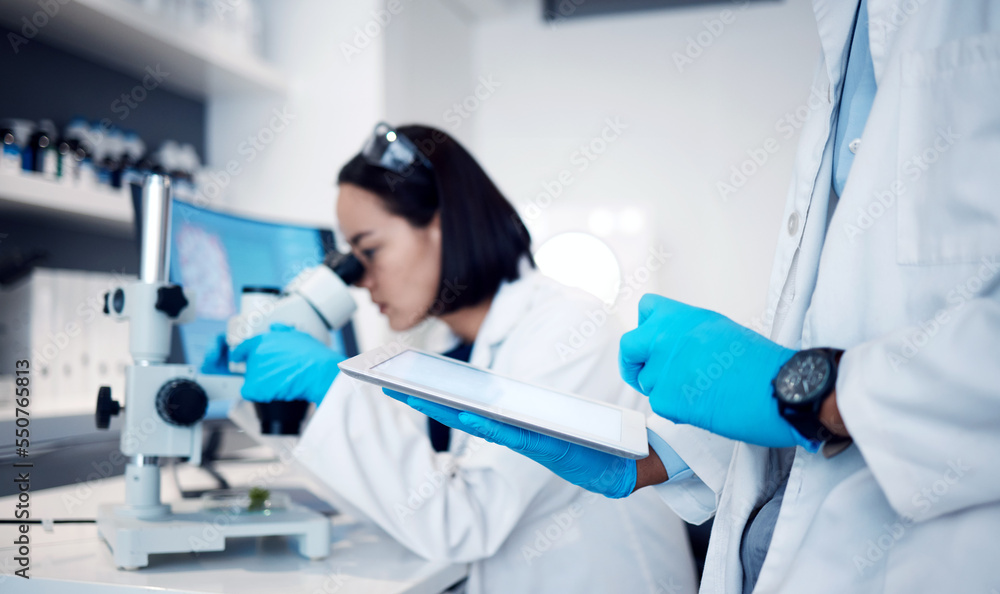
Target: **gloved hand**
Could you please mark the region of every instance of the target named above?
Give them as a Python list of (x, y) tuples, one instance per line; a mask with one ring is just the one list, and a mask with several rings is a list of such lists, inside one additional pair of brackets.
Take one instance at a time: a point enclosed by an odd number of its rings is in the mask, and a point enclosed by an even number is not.
[(324, 344), (307, 334), (282, 324), (272, 324), (269, 332), (249, 339), (237, 346), (230, 354), (230, 361), (246, 362), (245, 380), (241, 392), (245, 399), (258, 402), (305, 399), (319, 405), (339, 372), (338, 363), (344, 360)]
[(771, 383), (780, 367), (796, 352), (783, 347), (715, 312), (694, 307), (656, 295), (646, 294), (639, 303), (639, 327), (621, 338), (619, 360), (621, 377), (633, 387), (649, 397), (652, 408), (658, 414), (675, 422), (693, 425), (725, 437), (767, 447), (815, 446), (797, 433), (779, 414)]
[(461, 430), (496, 444), (505, 446), (541, 464), (567, 481), (590, 491), (612, 498), (626, 497), (634, 490), (637, 478), (636, 461), (591, 449), (480, 416), (472, 413), (461, 411), (387, 389), (382, 389), (386, 394), (409, 405), (416, 410), (450, 427)]
[(223, 333), (217, 336), (215, 342), (206, 353), (199, 371), (204, 374), (219, 375), (231, 375), (228, 366), (228, 360), (229, 352), (225, 334)]

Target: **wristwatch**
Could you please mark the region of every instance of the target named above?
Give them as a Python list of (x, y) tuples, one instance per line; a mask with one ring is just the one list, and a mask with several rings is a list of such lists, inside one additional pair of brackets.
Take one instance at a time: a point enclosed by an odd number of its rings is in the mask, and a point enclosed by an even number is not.
[(821, 407), (826, 398), (834, 391), (836, 384), (838, 360), (842, 350), (826, 348), (815, 348), (800, 351), (793, 355), (779, 370), (772, 383), (780, 415), (803, 437), (818, 444), (823, 443), (834, 437), (819, 420)]

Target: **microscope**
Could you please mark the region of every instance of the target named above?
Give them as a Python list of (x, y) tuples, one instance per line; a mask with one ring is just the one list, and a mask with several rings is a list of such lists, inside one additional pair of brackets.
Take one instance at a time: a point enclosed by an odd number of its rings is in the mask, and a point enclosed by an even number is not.
[[(110, 387), (100, 388), (95, 419), (99, 429), (108, 429), (111, 416), (124, 415), (120, 446), (126, 458), (124, 504), (101, 504), (97, 520), (98, 531), (112, 550), (116, 567), (134, 570), (148, 565), (150, 554), (225, 550), (226, 538), (282, 535), (294, 537), (299, 553), (310, 559), (326, 558), (330, 550), (330, 525), (328, 517), (294, 504), (256, 514), (245, 509), (208, 508), (201, 501), (183, 501), (170, 505), (160, 502), (160, 457), (187, 458), (192, 464), (201, 464), (202, 424), (210, 401), (238, 401), (245, 371), (230, 362), (230, 369), (237, 375), (212, 375), (200, 373), (196, 365), (165, 363), (170, 351), (172, 327), (193, 320), (195, 296), (169, 281), (171, 203), (170, 180), (165, 175), (149, 174), (142, 187), (139, 213), (140, 271), (138, 281), (106, 293), (104, 313), (117, 320), (130, 322), (129, 338), (133, 364), (127, 368), (124, 406), (112, 399)], [(297, 328), (328, 344), (331, 330), (347, 324), (356, 307), (347, 288), (365, 272), (355, 257), (334, 252), (319, 266), (303, 271), (283, 291), (273, 288), (252, 288), (243, 292), (239, 314), (228, 321), (226, 339), (232, 349), (245, 340), (269, 330), (271, 323), (282, 323)], [(261, 419), (264, 433), (297, 433), (299, 419)]]

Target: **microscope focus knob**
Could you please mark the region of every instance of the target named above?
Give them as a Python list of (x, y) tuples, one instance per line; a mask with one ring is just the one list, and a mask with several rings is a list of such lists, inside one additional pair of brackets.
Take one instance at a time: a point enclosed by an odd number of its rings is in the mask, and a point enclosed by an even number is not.
[(182, 287), (175, 285), (170, 285), (158, 288), (157, 293), (157, 300), (155, 304), (156, 309), (163, 312), (168, 316), (172, 318), (177, 318), (181, 311), (185, 309), (189, 304), (184, 294)]
[(202, 387), (192, 380), (184, 379), (174, 379), (164, 384), (156, 395), (156, 407), (159, 414), (164, 421), (177, 426), (190, 426), (204, 418), (208, 405), (208, 398)]
[(111, 394), (111, 388), (108, 386), (102, 386), (99, 389), (95, 416), (97, 429), (108, 430), (110, 423), (111, 416), (116, 416), (121, 412), (122, 408), (120, 404), (112, 399)]

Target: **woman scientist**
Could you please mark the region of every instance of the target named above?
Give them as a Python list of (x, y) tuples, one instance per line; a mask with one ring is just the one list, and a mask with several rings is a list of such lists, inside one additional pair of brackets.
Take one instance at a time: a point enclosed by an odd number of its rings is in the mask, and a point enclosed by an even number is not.
[[(694, 592), (693, 565), (682, 522), (648, 490), (618, 501), (596, 496), (553, 475), (546, 468), (510, 450), (444, 427), (385, 396), (378, 388), (337, 375), (335, 354), (310, 336), (285, 328), (248, 341), (233, 352), (233, 360), (246, 360), (245, 398), (266, 401), (278, 394), (304, 396), (320, 403), (296, 450), (298, 460), (336, 494), (414, 552), (428, 559), (470, 564), (468, 592)], [(518, 214), (468, 152), (444, 132), (421, 126), (406, 126), (395, 131), (381, 124), (363, 151), (347, 163), (340, 172), (337, 213), (341, 229), (367, 270), (359, 285), (367, 289), (394, 331), (406, 331), (430, 316), (443, 321), (454, 335), (455, 347), (446, 354), (532, 383), (628, 406), (639, 406), (620, 381), (616, 365), (619, 330), (607, 322), (578, 350), (560, 355), (556, 348), (601, 305), (595, 299), (554, 282), (535, 271), (528, 234)]]

